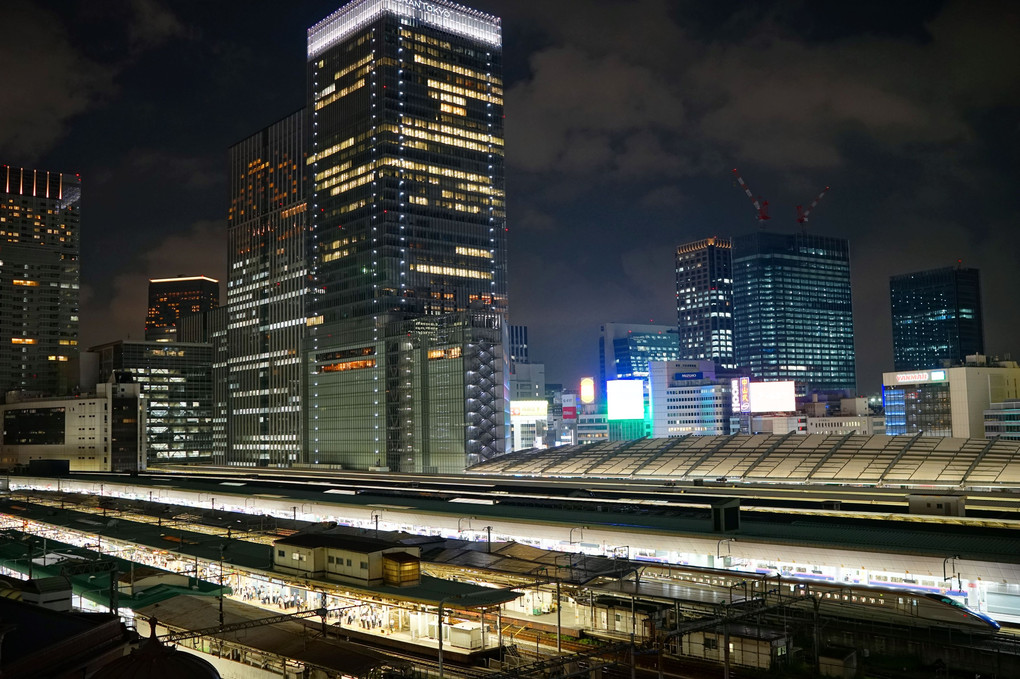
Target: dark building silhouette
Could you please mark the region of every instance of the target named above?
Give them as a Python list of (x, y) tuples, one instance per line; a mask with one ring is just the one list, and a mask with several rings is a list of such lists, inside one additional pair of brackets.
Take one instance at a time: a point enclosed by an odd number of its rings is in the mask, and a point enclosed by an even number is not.
[(948, 267), (890, 277), (890, 294), (892, 318), (894, 370), (899, 371), (926, 369), (961, 364), (968, 355), (984, 354), (983, 321), (982, 317), (979, 269)]
[(176, 339), (178, 319), (186, 315), (205, 312), (219, 306), (219, 281), (205, 276), (183, 276), (174, 278), (150, 279), (148, 294), (149, 301), (145, 329), (145, 340), (150, 341), (172, 341)]

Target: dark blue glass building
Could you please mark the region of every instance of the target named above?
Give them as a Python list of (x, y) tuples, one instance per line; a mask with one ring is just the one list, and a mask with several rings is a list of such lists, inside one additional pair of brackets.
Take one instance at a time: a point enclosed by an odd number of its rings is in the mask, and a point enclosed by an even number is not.
[(760, 231), (733, 239), (734, 348), (738, 365), (749, 368), (754, 378), (765, 380), (795, 380), (808, 391), (856, 391), (854, 341), (848, 240), (803, 233), (783, 234)]
[(896, 371), (918, 370), (961, 364), (968, 355), (984, 353), (979, 273), (977, 269), (948, 267), (939, 269), (894, 276), (890, 278), (894, 364)]

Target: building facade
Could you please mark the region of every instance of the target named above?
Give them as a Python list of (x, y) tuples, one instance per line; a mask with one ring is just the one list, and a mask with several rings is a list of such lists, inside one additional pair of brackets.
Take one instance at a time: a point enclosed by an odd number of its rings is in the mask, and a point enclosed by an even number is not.
[(1008, 399), (1004, 402), (992, 402), (989, 408), (984, 412), (985, 428), (985, 438), (1000, 438), (1008, 440), (1020, 440), (1020, 399)]
[(206, 312), (219, 306), (219, 281), (205, 276), (183, 276), (171, 278), (149, 279), (148, 304), (145, 328), (145, 340), (166, 342), (175, 340), (177, 336), (177, 324), (179, 319), (188, 315)]
[(833, 391), (856, 392), (854, 337), (848, 240), (802, 233), (783, 234), (760, 231), (733, 239), (734, 327), (736, 363), (749, 368), (754, 377), (761, 380), (795, 380), (807, 391)]
[[(443, 0), (423, 4), (389, 0), (354, 0), (308, 30), (308, 164), (311, 199), (309, 258), (311, 262), (306, 346), (308, 389), (306, 463), (338, 463), (362, 468), (462, 470), (466, 464), (506, 450), (507, 384), (504, 317), (507, 307), (501, 19)], [(407, 421), (407, 412), (435, 413), (442, 427)], [(447, 401), (458, 410), (440, 415), (436, 405)], [(454, 373), (485, 363), (485, 374)], [(443, 362), (427, 356), (428, 351), (446, 352)]]
[(230, 203), (228, 218), (228, 266), (226, 343), (228, 352), (226, 368), (225, 416), (223, 463), (233, 465), (287, 466), (298, 462), (301, 450), (303, 370), (301, 352), (306, 328), (308, 200), (305, 189), (305, 112), (300, 110), (230, 147)]
[(78, 385), (79, 291), (79, 247), (81, 182), (79, 175), (15, 168), (4, 165), (0, 167), (0, 301), (4, 310), (0, 314), (0, 389), (3, 393), (20, 391), (49, 396), (70, 394)]
[(212, 345), (203, 343), (118, 341), (88, 349), (99, 356), (99, 382), (105, 383), (115, 376), (129, 375), (144, 398), (146, 414), (145, 438), (148, 463), (207, 463), (211, 461), (213, 448), (213, 416)]
[(719, 367), (736, 368), (733, 341), (733, 302), (732, 249), (729, 239), (713, 237), (679, 246), (675, 256), (676, 294), (680, 358), (686, 360), (713, 360)]
[(890, 278), (890, 294), (892, 318), (894, 371), (921, 370), (959, 365), (970, 355), (984, 354), (983, 327), (979, 271), (972, 268), (947, 267), (939, 269), (895, 276)]
[(509, 357), (512, 372), (516, 370), (516, 364), (520, 363), (525, 364), (530, 363), (530, 356), (528, 340), (528, 326), (524, 325), (509, 325)]
[(985, 413), (991, 409), (991, 404), (1020, 398), (1020, 369), (1015, 362), (1002, 362), (990, 365), (982, 357), (971, 357), (969, 365), (944, 369), (906, 372), (889, 372), (883, 374), (883, 393), (886, 433), (890, 435), (915, 434), (961, 438), (983, 438), (986, 434)]
[(718, 435), (731, 433), (732, 402), (730, 378), (716, 380), (715, 363), (711, 360), (687, 360), (683, 361), (655, 362), (650, 363), (649, 392), (649, 408), (651, 423), (651, 437), (664, 438), (692, 435)]
[(649, 372), (649, 364), (654, 361), (672, 361), (679, 360), (679, 343), (677, 330), (674, 326), (643, 324), (604, 323), (601, 328), (599, 343), (600, 377), (600, 392), (604, 395), (606, 382), (611, 380), (640, 378), (647, 379)]
[(145, 430), (146, 407), (138, 385), (130, 381), (130, 376), (116, 376), (112, 382), (97, 384), (95, 395), (76, 398), (48, 398), (11, 402), (0, 407), (3, 421), (3, 437), (0, 446), (0, 467), (9, 468), (28, 465), (34, 460), (67, 460), (70, 471), (91, 472), (123, 472), (138, 471), (146, 469)]
[(472, 464), (505, 451), (507, 437), (507, 383), (502, 348), (505, 344), (505, 330), (500, 313), (465, 312), (392, 322), (377, 335), (374, 328), (351, 329), (327, 350), (310, 353), (308, 445), (310, 464), (340, 466), (344, 468), (424, 473), (456, 473), (464, 469), (466, 460)]

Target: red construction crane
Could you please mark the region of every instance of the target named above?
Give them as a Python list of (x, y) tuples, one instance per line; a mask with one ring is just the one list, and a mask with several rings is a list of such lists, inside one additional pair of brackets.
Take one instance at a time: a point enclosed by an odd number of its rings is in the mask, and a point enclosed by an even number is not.
[(760, 197), (756, 199), (735, 167), (732, 172), (738, 183), (750, 200), (756, 211), (756, 220), (764, 227), (764, 222), (770, 218), (768, 211), (768, 201)]
[(826, 186), (823, 191), (819, 194), (809, 206), (805, 209), (800, 205), (796, 205), (797, 217), (796, 221), (804, 226), (808, 220), (809, 215), (823, 197), (829, 191), (830, 187)]

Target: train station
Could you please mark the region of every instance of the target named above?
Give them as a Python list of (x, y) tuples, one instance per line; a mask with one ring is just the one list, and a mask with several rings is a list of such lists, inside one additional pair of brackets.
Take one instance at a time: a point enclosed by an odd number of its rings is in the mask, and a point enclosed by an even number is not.
[[(1020, 564), (1011, 476), (1018, 470), (1016, 448), (961, 440), (890, 438), (757, 436), (638, 441), (508, 455), (459, 477), (403, 477), (303, 470), (260, 470), (254, 474), (214, 468), (167, 470), (137, 475), (10, 476), (2, 513), (5, 529), (171, 572), (223, 587), (226, 597), (194, 596), (132, 608), (142, 630), (154, 616), (166, 635), (193, 635), (181, 643), (220, 649), (234, 625), (251, 625), (271, 612), (296, 627), (330, 627), (329, 638), (414, 655), (416, 649), (443, 654), (449, 672), (458, 664), (504, 667), (570, 657), (580, 639), (592, 639), (625, 654), (627, 645), (657, 643), (671, 656), (770, 667), (806, 650), (791, 631), (822, 615), (864, 640), (869, 624), (916, 631), (950, 630), (962, 644), (997, 645), (996, 662), (1012, 662), (1017, 650), (1011, 630), (1020, 617)], [(229, 655), (287, 668), (286, 645), (251, 649), (234, 639)], [(196, 636), (177, 607), (210, 621), (208, 637)], [(943, 459), (943, 471), (906, 471), (916, 457), (931, 458)], [(805, 652), (820, 666), (826, 647), (822, 638)], [(14, 555), (0, 566), (24, 574), (25, 558)], [(230, 623), (213, 615), (224, 602)], [(993, 479), (988, 464), (1001, 467)]]

